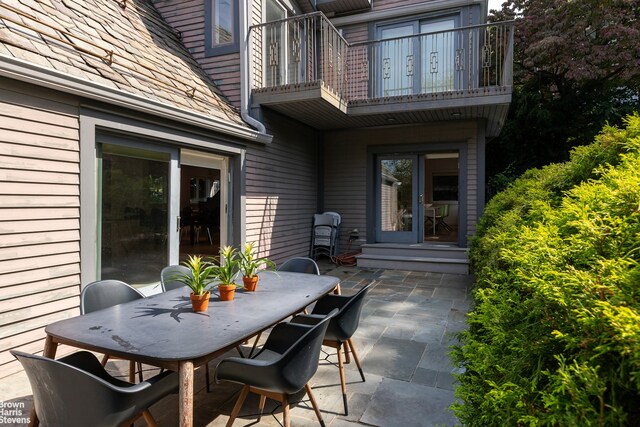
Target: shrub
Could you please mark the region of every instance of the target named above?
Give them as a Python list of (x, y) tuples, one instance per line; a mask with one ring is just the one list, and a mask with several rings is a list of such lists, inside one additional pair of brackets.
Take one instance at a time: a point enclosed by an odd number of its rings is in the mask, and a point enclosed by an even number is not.
[(606, 126), (593, 144), (573, 150), (570, 162), (529, 171), (489, 202), (471, 248), (471, 258), (477, 281), (473, 295), (475, 305), (469, 316), (469, 329), (460, 335), (460, 345), (453, 349), (454, 358), (466, 369), (459, 376), (458, 396), (462, 401), (453, 407), (461, 422), (470, 425), (636, 425), (640, 424), (640, 297), (640, 116), (627, 117), (625, 129)]

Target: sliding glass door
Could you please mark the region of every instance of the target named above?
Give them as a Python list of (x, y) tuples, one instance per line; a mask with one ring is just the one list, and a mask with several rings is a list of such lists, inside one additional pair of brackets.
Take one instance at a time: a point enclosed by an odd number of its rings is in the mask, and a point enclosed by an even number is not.
[(129, 145), (103, 143), (100, 147), (98, 230), (99, 243), (98, 250), (98, 276), (102, 279), (117, 279), (133, 285), (157, 283), (159, 271), (165, 266), (177, 262), (177, 235), (176, 220), (178, 216), (177, 203), (172, 202), (178, 190), (177, 151), (166, 150), (156, 151)]

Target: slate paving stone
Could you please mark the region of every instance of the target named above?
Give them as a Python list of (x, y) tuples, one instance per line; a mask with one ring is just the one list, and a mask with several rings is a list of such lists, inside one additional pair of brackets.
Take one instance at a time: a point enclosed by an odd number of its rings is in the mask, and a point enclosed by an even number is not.
[(454, 368), (453, 364), (449, 356), (450, 349), (448, 345), (437, 343), (429, 343), (423, 356), (418, 365), (418, 367), (439, 371), (447, 372), (451, 372)]
[(447, 330), (446, 321), (441, 321), (439, 322), (426, 322), (422, 324), (420, 329), (415, 332), (411, 339), (418, 342), (427, 343), (440, 343)]
[(436, 287), (433, 294), (433, 298), (448, 299), (456, 299), (463, 300), (467, 298), (467, 293), (466, 289), (454, 288), (440, 287)]
[(392, 427), (424, 427), (456, 424), (455, 416), (448, 408), (454, 398), (453, 391), (424, 386), (386, 378), (373, 396), (372, 401), (360, 420), (363, 423), (377, 426)]
[(382, 337), (374, 346), (367, 356), (364, 361), (367, 367), (367, 372), (371, 372), (389, 378), (398, 379), (408, 381), (412, 376), (417, 364), (421, 359), (426, 347), (426, 344), (413, 341)]
[(419, 384), (431, 387), (435, 387), (437, 379), (438, 371), (436, 371), (429, 369), (420, 368), (418, 367), (415, 372), (411, 379), (411, 383)]

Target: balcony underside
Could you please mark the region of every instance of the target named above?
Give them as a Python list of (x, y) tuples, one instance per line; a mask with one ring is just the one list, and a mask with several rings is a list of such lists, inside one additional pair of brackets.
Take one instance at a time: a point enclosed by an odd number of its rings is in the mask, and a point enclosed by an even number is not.
[(401, 96), (350, 101), (348, 104), (321, 82), (313, 82), (300, 85), (289, 85), (263, 89), (253, 91), (252, 107), (266, 107), (320, 130), (327, 130), (435, 122), (486, 119), (486, 135), (489, 139), (498, 135), (504, 123), (511, 99), (511, 87), (489, 87), (478, 90)]

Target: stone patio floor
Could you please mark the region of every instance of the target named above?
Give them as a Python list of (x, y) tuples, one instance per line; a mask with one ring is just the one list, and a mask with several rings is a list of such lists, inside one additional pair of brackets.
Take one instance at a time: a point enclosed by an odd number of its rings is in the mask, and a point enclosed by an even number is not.
[[(455, 380), (452, 374), (456, 371), (448, 356), (449, 346), (455, 339), (454, 334), (466, 327), (465, 320), (470, 302), (469, 290), (473, 282), (473, 276), (391, 270), (360, 269), (353, 267), (336, 267), (328, 263), (321, 263), (322, 273), (340, 277), (343, 294), (348, 294), (371, 281), (375, 284), (369, 293), (362, 312), (360, 325), (353, 339), (366, 376), (366, 382), (362, 382), (354, 362), (345, 365), (349, 410), (349, 416), (344, 414), (336, 354), (333, 349), (325, 348), (330, 354), (325, 357), (311, 383), (317, 401), (327, 426), (336, 427), (362, 426), (401, 427), (451, 426), (458, 423), (449, 407), (454, 401)], [(197, 369), (196, 374), (196, 387), (194, 425), (198, 427), (225, 426), (241, 386), (229, 383), (213, 384), (209, 394), (205, 388), (204, 369)], [(257, 422), (258, 397), (250, 393), (234, 426), (280, 426), (282, 418), (281, 408), (273, 401), (268, 400), (261, 422)], [(24, 415), (28, 416), (32, 401), (30, 387), (23, 372), (0, 380), (0, 402), (15, 401), (26, 402)], [(151, 411), (161, 427), (177, 426), (177, 395), (172, 395), (152, 407)], [(306, 396), (291, 410), (292, 427), (319, 426)], [(112, 374), (125, 377), (128, 362), (116, 361), (106, 365)], [(151, 376), (157, 369), (145, 366), (145, 377)], [(215, 369), (217, 361), (210, 361), (210, 370)], [(135, 423), (136, 427), (146, 425), (142, 420)], [(234, 350), (229, 355), (238, 355)]]

